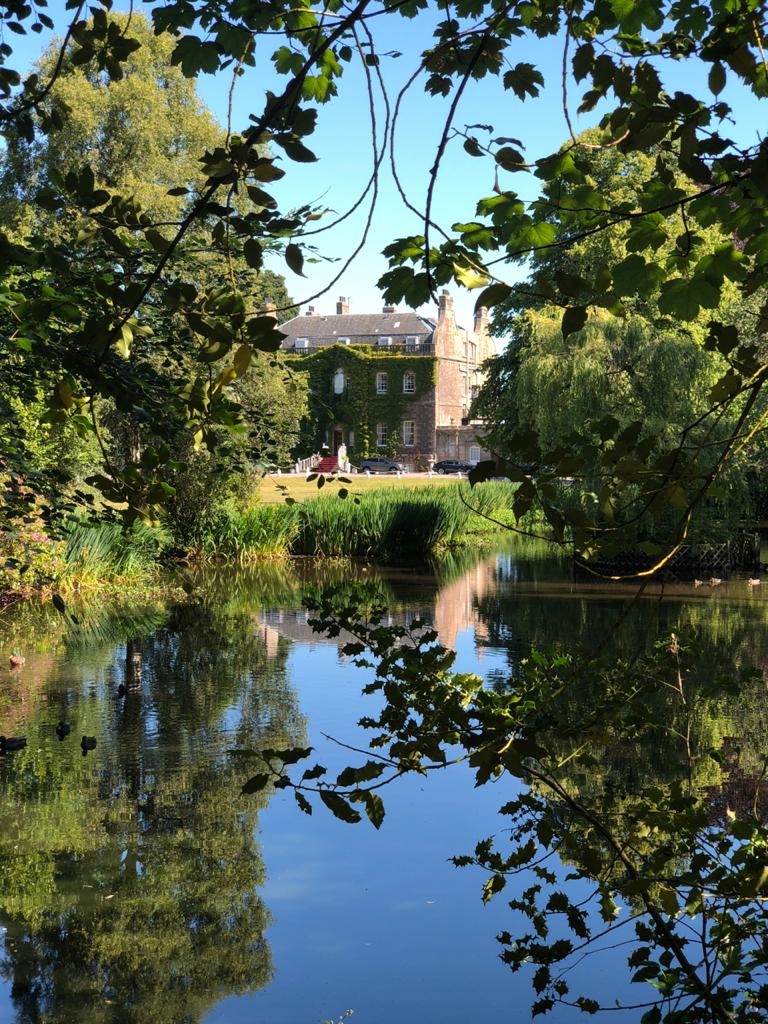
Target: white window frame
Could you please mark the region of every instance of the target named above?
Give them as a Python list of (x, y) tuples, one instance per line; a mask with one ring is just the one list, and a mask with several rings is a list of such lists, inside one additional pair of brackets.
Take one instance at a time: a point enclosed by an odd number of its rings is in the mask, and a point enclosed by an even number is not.
[(376, 373), (375, 384), (375, 393), (378, 395), (386, 395), (388, 392), (388, 372), (380, 371)]
[(377, 340), (377, 345), (384, 347), (389, 347), (392, 343), (392, 336), (379, 336)]
[(415, 420), (402, 420), (401, 431), (402, 442), (404, 447), (415, 447), (416, 442), (415, 439), (416, 434), (415, 427)]
[[(345, 393), (347, 385), (347, 376), (343, 367), (338, 367), (334, 373), (332, 386), (334, 395), (342, 395)], [(337, 382), (340, 377), (341, 387), (337, 387)]]
[(405, 336), (405, 344), (415, 347), (419, 345), (419, 336)]
[(300, 349), (304, 349), (308, 348), (309, 342), (309, 337), (297, 337), (295, 340), (295, 348)]
[[(416, 376), (414, 371), (405, 371), (403, 375), (403, 383), (402, 388), (404, 394), (415, 394), (416, 390)], [(411, 384), (410, 388), (407, 384)]]
[(388, 441), (388, 428), (386, 423), (381, 422), (377, 422), (376, 427), (376, 444), (377, 448), (386, 448)]
[(469, 446), (468, 453), (468, 461), (471, 463), (476, 464), (481, 461), (482, 453), (482, 448), (478, 445), (474, 444)]

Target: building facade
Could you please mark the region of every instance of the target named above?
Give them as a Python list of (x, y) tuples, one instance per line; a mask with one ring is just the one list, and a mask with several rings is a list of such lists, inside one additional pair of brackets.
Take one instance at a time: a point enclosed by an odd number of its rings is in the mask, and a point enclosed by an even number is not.
[(452, 296), (443, 291), (436, 320), (386, 305), (380, 314), (353, 314), (345, 298), (338, 301), (335, 314), (319, 316), (311, 305), (305, 313), (279, 325), (285, 336), (281, 348), (292, 369), (308, 373), (311, 415), (307, 446), (319, 450), (325, 445), (333, 455), (345, 444), (353, 463), (378, 452), (396, 456), (412, 469), (425, 469), (436, 460), (455, 459), (474, 463), (488, 457), (479, 434), (481, 423), (470, 421), (470, 407), (482, 380), (482, 365), (494, 352), (488, 333), (487, 310), (479, 309), (471, 332), (456, 324)]

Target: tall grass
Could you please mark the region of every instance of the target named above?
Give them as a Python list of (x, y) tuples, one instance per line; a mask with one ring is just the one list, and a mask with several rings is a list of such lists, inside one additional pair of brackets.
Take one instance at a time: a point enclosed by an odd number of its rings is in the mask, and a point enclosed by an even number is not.
[(299, 505), (258, 505), (241, 512), (230, 502), (220, 507), (197, 524), (191, 540), (192, 553), (203, 559), (222, 558), (233, 561), (244, 561), (252, 557), (286, 554), (291, 549), (298, 531)]
[(416, 487), (378, 490), (342, 499), (333, 494), (295, 505), (258, 505), (241, 513), (231, 504), (220, 509), (199, 526), (194, 543), (194, 552), (204, 558), (222, 558), (239, 561), (266, 555), (295, 554), (326, 557), (359, 556), (385, 561), (422, 560), (437, 549), (462, 543), (471, 533), (487, 528), (487, 522), (467, 505), (486, 515), (504, 513), (509, 509), (516, 485), (490, 482), (476, 487), (470, 492), (466, 484), (436, 488)]
[(117, 523), (105, 522), (101, 523), (75, 522), (67, 528), (64, 552), (64, 580), (75, 580), (82, 585), (111, 579), (138, 576), (154, 570), (163, 551), (170, 543), (171, 537), (165, 529), (138, 522), (127, 529)]

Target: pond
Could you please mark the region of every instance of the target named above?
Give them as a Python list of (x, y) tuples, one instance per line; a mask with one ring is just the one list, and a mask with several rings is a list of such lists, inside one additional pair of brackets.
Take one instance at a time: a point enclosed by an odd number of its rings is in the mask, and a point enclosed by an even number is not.
[[(377, 590), (395, 622), (418, 616), (434, 624), (442, 643), (456, 649), (458, 670), (478, 673), (492, 686), (508, 686), (531, 649), (611, 648), (630, 657), (672, 630), (695, 638), (701, 672), (729, 672), (750, 663), (762, 669), (768, 655), (768, 587), (749, 589), (741, 579), (713, 588), (678, 584), (650, 588), (635, 601), (633, 589), (572, 581), (569, 564), (540, 545), (446, 560), (433, 570), (383, 571), (370, 567), (302, 562), (267, 564), (248, 572), (219, 571), (196, 578), (193, 599), (169, 608), (157, 600), (140, 607), (85, 607), (72, 622), (47, 609), (5, 613), (0, 686), (0, 734), (27, 736), (27, 748), (0, 759), (0, 1022), (239, 1022), (255, 1024), (319, 1024), (353, 1010), (355, 1024), (528, 1020), (531, 981), (500, 963), (495, 935), (511, 923), (506, 898), (481, 903), (482, 872), (454, 867), (447, 859), (504, 827), (496, 812), (520, 784), (510, 777), (475, 790), (472, 773), (461, 766), (425, 777), (408, 775), (386, 793), (386, 818), (378, 833), (366, 822), (348, 826), (320, 808), (310, 817), (300, 812), (290, 792), (269, 790), (243, 797), (239, 788), (255, 768), (243, 750), (309, 744), (330, 771), (350, 762), (340, 744), (365, 745), (357, 720), (371, 711), (371, 698), (360, 695), (369, 674), (309, 627), (301, 596), (304, 585), (363, 581)], [(750, 774), (753, 752), (765, 747), (764, 693), (758, 688), (737, 704), (719, 706), (716, 727), (740, 746), (741, 779)], [(634, 996), (621, 950), (609, 950), (579, 967), (596, 999)], [(643, 760), (609, 767), (641, 789), (664, 774), (663, 751)], [(548, 1019), (558, 1022), (584, 1019), (579, 1010), (560, 1007)], [(20, 671), (6, 668), (13, 649), (27, 657)], [(71, 734), (59, 740), (54, 729), (61, 719), (71, 723)], [(96, 749), (82, 753), (82, 735), (96, 737)], [(722, 799), (722, 779), (714, 778), (711, 800)]]

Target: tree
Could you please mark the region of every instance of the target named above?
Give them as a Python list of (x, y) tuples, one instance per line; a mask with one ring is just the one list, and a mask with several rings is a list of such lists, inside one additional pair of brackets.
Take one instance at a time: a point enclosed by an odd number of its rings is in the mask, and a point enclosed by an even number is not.
[[(178, 218), (186, 204), (183, 196), (167, 194), (182, 185), (198, 191), (205, 181), (199, 158), (222, 139), (222, 130), (197, 95), (196, 85), (171, 63), (175, 42), (166, 34), (156, 35), (144, 15), (138, 12), (130, 17), (115, 12), (109, 23), (122, 33), (130, 33), (132, 48), (116, 81), (95, 62), (76, 63), (72, 49), (67, 51), (55, 83), (40, 107), (40, 116), (55, 123), (47, 133), (28, 138), (16, 123), (8, 126), (0, 176), (0, 224), (17, 237), (32, 231), (54, 231), (56, 222), (67, 217), (67, 209), (47, 210), (38, 202), (41, 190), (48, 195), (58, 181), (87, 164), (92, 169), (95, 190), (107, 190), (133, 196), (152, 220), (163, 221)], [(43, 81), (52, 76), (62, 44), (58, 39), (45, 52), (34, 69)]]
[[(55, 244), (83, 227), (81, 219), (42, 200), (67, 174), (76, 174), (84, 162), (92, 169), (94, 189), (132, 195), (151, 220), (160, 224), (181, 217), (187, 200), (178, 192), (180, 182), (195, 195), (205, 181), (199, 156), (214, 149), (225, 135), (198, 97), (194, 84), (171, 61), (175, 42), (167, 35), (154, 33), (144, 15), (115, 15), (110, 22), (124, 34), (131, 30), (132, 49), (118, 79), (111, 78), (93, 61), (78, 64), (67, 50), (55, 81), (39, 110), (39, 116), (55, 123), (45, 135), (28, 138), (11, 125), (0, 169), (0, 223), (14, 239), (33, 233)], [(110, 389), (87, 415), (72, 423), (60, 414), (46, 417), (53, 421), (40, 428), (37, 421), (45, 411), (39, 400), (30, 409), (30, 390), (38, 396), (53, 384), (50, 360), (40, 357), (34, 381), (29, 380), (30, 360), (10, 351), (7, 359), (20, 381), (4, 389), (6, 450), (14, 446), (26, 477), (33, 470), (42, 471), (41, 484), (50, 495), (60, 489), (68, 462), (70, 479), (96, 470), (100, 459), (98, 440), (114, 467), (140, 463), (142, 449), (150, 441), (140, 406)], [(180, 389), (190, 374), (190, 333), (188, 323), (159, 303), (152, 303), (143, 311), (142, 330), (121, 352), (135, 387), (158, 396)], [(291, 303), (283, 278), (272, 271), (252, 268), (242, 257), (228, 259), (211, 244), (210, 224), (201, 224), (196, 236), (185, 247), (177, 268), (181, 281), (197, 281), (215, 292), (223, 279), (235, 278), (241, 291), (256, 308), (270, 303), (280, 308), (279, 319), (291, 314)], [(285, 414), (290, 405), (283, 397), (284, 389), (263, 360), (257, 361), (249, 388), (258, 390), (262, 405), (250, 402), (249, 444), (242, 457), (253, 452), (255, 461), (286, 457), (286, 449), (297, 428)], [(49, 78), (56, 68), (61, 43), (52, 44), (35, 69), (42, 78)], [(165, 438), (176, 455), (188, 445), (178, 437), (181, 424), (166, 425)], [(90, 267), (110, 275), (110, 256), (101, 252)], [(283, 444), (268, 443), (269, 433), (277, 422)], [(226, 460), (215, 468), (219, 474), (237, 466)], [(92, 306), (96, 295), (80, 294), (81, 301)], [(67, 448), (80, 452), (79, 459), (64, 458)], [(128, 274), (132, 269), (127, 253), (122, 254)], [(42, 432), (52, 435), (42, 451)], [(296, 402), (296, 417), (301, 415), (301, 401)], [(101, 435), (94, 432), (100, 420)]]
[[(711, 390), (729, 366), (724, 356), (707, 343), (710, 316), (731, 327), (755, 317), (757, 310), (752, 300), (737, 301), (735, 287), (724, 288), (719, 307), (681, 325), (661, 299), (655, 283), (662, 277), (661, 261), (678, 259), (691, 243), (688, 232), (663, 243), (643, 280), (643, 259), (632, 251), (629, 233), (618, 230), (608, 234), (588, 234), (566, 250), (555, 247), (532, 254), (529, 277), (495, 308), (494, 326), (497, 333), (511, 335), (506, 352), (491, 362), (488, 381), (477, 400), (475, 411), (489, 423), (489, 445), (502, 455), (513, 454), (517, 435), (533, 431), (543, 451), (557, 451), (583, 432), (587, 423), (610, 424), (615, 434), (639, 422), (638, 443), (649, 444), (657, 454), (674, 447), (684, 429), (707, 411)], [(654, 178), (656, 170), (654, 155), (620, 153), (617, 149), (587, 148), (582, 162), (589, 181), (611, 209), (619, 209)], [(617, 308), (588, 310), (570, 323), (562, 322), (562, 309), (551, 302), (559, 287), (578, 298), (586, 283), (612, 266)], [(578, 204), (578, 188), (558, 182), (558, 203), (538, 203), (533, 215), (536, 225), (553, 228), (556, 244), (571, 228), (562, 224), (561, 207)], [(735, 427), (735, 415), (725, 414), (713, 430), (709, 422), (688, 432), (688, 441), (725, 439)], [(724, 236), (712, 227), (701, 229), (697, 244), (714, 259)], [(745, 470), (743, 458), (730, 467), (722, 482), (735, 481)], [(728, 492), (732, 514), (737, 517), (747, 510)], [(578, 138), (581, 145), (596, 145), (597, 132), (589, 132)], [(582, 230), (591, 224), (591, 213), (581, 211)], [(680, 187), (690, 188), (692, 183), (678, 175)], [(591, 467), (585, 463), (581, 474), (589, 475)]]
[[(762, 14), (748, 5), (737, 13), (702, 4), (693, 15), (673, 5), (668, 12), (609, 4), (595, 12), (546, 3), (502, 12), (461, 3), (450, 19), (438, 14), (434, 46), (421, 57), (427, 90), (435, 96), (455, 92), (439, 143), (425, 204), (424, 234), (396, 241), (387, 251), (393, 269), (382, 279), (388, 299), (420, 303), (450, 278), (482, 290), (480, 305), (495, 305), (511, 294), (498, 266), (549, 248), (569, 249), (587, 236), (626, 231), (641, 287), (659, 290), (660, 309), (686, 322), (716, 308), (726, 283), (753, 294), (763, 286), (764, 145), (735, 143), (718, 128), (733, 112), (720, 93), (734, 75), (759, 99), (766, 87), (761, 47)], [(31, 339), (62, 374), (51, 394), (51, 416), (80, 417), (98, 394), (117, 391), (125, 406), (138, 395), (138, 407), (160, 436), (175, 419), (204, 445), (236, 417), (228, 389), (246, 370), (252, 349), (275, 350), (280, 342), (272, 321), (251, 307), (232, 274), (217, 290), (175, 276), (173, 266), (199, 231), (226, 260), (239, 256), (257, 270), (267, 250), (281, 249), (289, 266), (301, 274), (318, 211), (309, 204), (281, 212), (268, 186), (285, 173), (275, 157), (306, 163), (316, 158), (303, 141), (314, 131), (320, 106), (334, 99), (346, 65), (358, 55), (348, 38), (373, 16), (365, 0), (328, 27), (314, 13), (256, 7), (246, 12), (202, 5), (191, 28), (187, 9), (172, 3), (152, 10), (155, 31), (174, 40), (171, 59), (186, 77), (227, 67), (238, 71), (255, 61), (255, 40), (280, 30), (272, 58), (285, 82), (241, 134), (232, 131), (203, 159), (201, 189), (179, 182), (183, 210), (174, 224), (156, 225), (135, 200), (98, 188), (94, 170), (86, 165), (35, 197), (78, 231), (65, 232), (67, 261), (31, 237), (5, 250), (8, 270), (30, 276), (23, 303), (8, 294), (16, 331)], [(588, 143), (572, 134), (567, 147), (535, 161), (526, 160), (523, 143), (480, 127), (455, 129), (456, 104), (473, 80), (494, 74), (521, 99), (539, 94), (545, 80), (533, 63), (513, 61), (519, 38), (546, 39), (564, 34), (563, 106), (569, 127), (572, 83), (589, 80), (580, 110), (587, 113), (604, 101), (598, 141)], [(141, 44), (130, 28), (98, 8), (90, 21), (74, 15), (50, 78), (6, 71), (5, 126), (31, 141), (56, 129), (63, 117), (45, 105), (64, 67), (91, 65), (95, 74), (119, 80)], [(498, 175), (533, 173), (544, 189), (531, 208), (502, 186), (478, 203), (475, 220), (460, 221), (443, 239), (431, 216), (434, 184), (446, 146), (458, 138), (472, 156), (491, 160)], [(133, 379), (121, 360), (145, 327), (147, 309), (162, 304), (185, 318), (194, 339), (198, 374), (172, 402), (161, 401), (162, 387)], [(648, 508), (679, 501), (682, 491), (694, 512), (741, 441), (724, 442), (714, 463), (678, 454), (672, 480), (662, 467), (666, 453), (631, 452), (647, 465)], [(751, 342), (712, 317), (711, 344), (731, 360), (714, 400), (734, 408), (738, 427), (752, 428), (763, 375)], [(614, 209), (591, 178), (588, 156), (595, 146), (627, 156), (655, 152), (655, 175), (641, 190)], [(99, 485), (146, 515), (169, 498), (162, 479), (168, 456), (159, 444), (148, 461), (109, 467)], [(576, 296), (558, 285), (552, 298), (565, 309), (566, 332), (584, 323), (587, 307), (600, 307), (617, 316), (622, 279), (608, 266), (579, 284)], [(709, 67), (708, 91), (701, 97), (664, 88), (665, 65), (694, 55)], [(682, 233), (689, 243), (657, 265), (646, 257)], [(557, 208), (562, 232), (535, 214), (539, 202)], [(413, 17), (429, 5), (424, 0), (389, 11), (387, 18)], [(719, 229), (724, 241), (715, 254), (704, 245), (701, 229)], [(579, 200), (574, 208), (559, 202), (563, 182)], [(205, 366), (232, 354), (232, 362), (211, 377)], [(49, 23), (25, 12), (17, 29)], [(373, 90), (376, 56), (361, 64)], [(99, 252), (103, 275), (85, 275)], [(257, 207), (244, 211), (235, 203), (247, 196)], [(102, 297), (98, 307), (83, 300), (95, 292)], [(570, 522), (578, 546), (587, 540)], [(680, 188), (678, 171), (692, 184)]]

